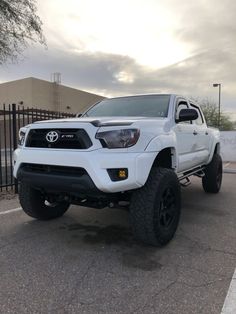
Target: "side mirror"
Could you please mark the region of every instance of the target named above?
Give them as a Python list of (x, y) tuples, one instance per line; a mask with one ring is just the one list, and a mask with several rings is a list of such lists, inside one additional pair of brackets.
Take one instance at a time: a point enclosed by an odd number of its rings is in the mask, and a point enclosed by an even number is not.
[(76, 116), (78, 118), (82, 116), (82, 113), (77, 113)]
[(181, 109), (179, 113), (179, 116), (177, 120), (176, 119), (177, 124), (178, 122), (189, 121), (196, 120), (198, 117), (198, 112), (194, 109)]

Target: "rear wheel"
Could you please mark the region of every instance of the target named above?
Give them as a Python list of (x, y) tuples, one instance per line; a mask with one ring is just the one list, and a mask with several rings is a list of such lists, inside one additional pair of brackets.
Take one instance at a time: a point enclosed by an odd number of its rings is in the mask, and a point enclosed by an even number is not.
[(19, 192), (19, 198), (22, 208), (26, 214), (34, 218), (41, 220), (48, 220), (57, 218), (61, 216), (66, 212), (70, 205), (67, 201), (58, 201), (48, 198), (39, 190), (33, 188), (28, 184), (24, 182), (21, 182)]
[(164, 168), (153, 168), (150, 173), (149, 177), (144, 187), (134, 192), (132, 196), (130, 208), (130, 221), (135, 237), (142, 242), (156, 246), (161, 246), (167, 244), (173, 237), (176, 231), (179, 222), (181, 207), (181, 198), (180, 185), (177, 177), (173, 170)]
[(220, 191), (222, 180), (222, 175), (223, 169), (221, 156), (218, 154), (214, 154), (211, 162), (206, 166), (204, 178), (203, 176), (202, 181), (202, 185), (205, 192), (210, 193), (217, 193)]

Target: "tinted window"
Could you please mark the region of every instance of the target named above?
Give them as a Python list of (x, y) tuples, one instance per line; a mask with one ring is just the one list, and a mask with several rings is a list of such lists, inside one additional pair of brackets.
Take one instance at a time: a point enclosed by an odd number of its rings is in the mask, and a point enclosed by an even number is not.
[(93, 117), (126, 116), (149, 117), (167, 117), (168, 113), (169, 104), (170, 96), (168, 95), (149, 95), (147, 96), (137, 96), (108, 99), (103, 100), (90, 109), (85, 113), (85, 116)]
[(192, 105), (190, 106), (198, 112), (198, 117), (195, 121), (194, 119), (194, 123), (198, 125), (202, 125), (204, 123), (201, 112), (200, 111), (198, 107), (194, 105), (190, 104)]
[[(179, 118), (179, 114), (182, 109), (188, 109), (188, 106), (186, 102), (181, 101), (178, 105), (176, 111), (176, 120), (180, 119)], [(179, 123), (183, 124), (189, 124), (192, 122), (188, 121), (183, 121)]]

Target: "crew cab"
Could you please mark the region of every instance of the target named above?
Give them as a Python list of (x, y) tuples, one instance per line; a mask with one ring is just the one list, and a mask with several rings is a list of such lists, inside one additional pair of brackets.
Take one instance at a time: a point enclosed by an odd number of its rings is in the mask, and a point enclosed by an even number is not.
[(126, 206), (129, 211), (131, 226), (137, 239), (155, 246), (164, 245), (170, 241), (175, 233), (179, 222), (181, 207), (181, 186), (187, 186), (190, 182), (190, 177), (194, 175), (201, 178), (204, 191), (210, 193), (216, 193), (220, 190), (222, 179), (222, 161), (220, 155), (220, 135), (218, 130), (207, 126), (202, 110), (197, 104), (181, 96), (172, 94), (154, 94), (150, 95), (128, 96), (101, 100), (77, 118), (35, 122), (20, 129), (19, 134), (19, 146), (14, 155), (14, 175), (20, 182), (19, 198), (23, 210), (32, 217), (43, 220), (53, 219), (63, 215), (72, 203), (96, 208)]

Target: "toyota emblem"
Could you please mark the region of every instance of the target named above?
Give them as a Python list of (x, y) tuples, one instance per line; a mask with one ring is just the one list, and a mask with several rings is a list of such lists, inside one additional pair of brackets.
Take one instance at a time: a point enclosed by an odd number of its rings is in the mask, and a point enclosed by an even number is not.
[(49, 143), (53, 143), (57, 141), (59, 137), (59, 134), (55, 131), (51, 131), (46, 134), (46, 139)]

